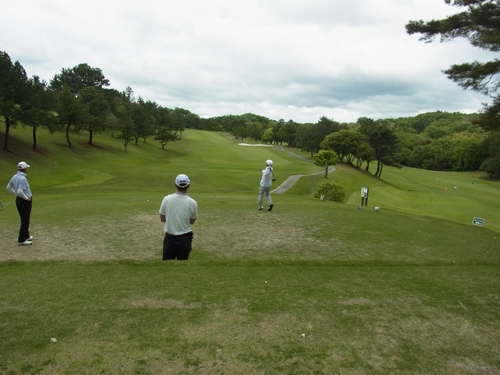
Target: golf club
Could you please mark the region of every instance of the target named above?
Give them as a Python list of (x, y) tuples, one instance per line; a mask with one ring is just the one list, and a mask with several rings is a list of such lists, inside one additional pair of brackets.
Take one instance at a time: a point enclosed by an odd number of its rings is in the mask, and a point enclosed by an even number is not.
[(2, 207), (2, 203), (0, 200), (0, 212), (4, 210), (14, 202), (16, 200), (14, 200), (12, 201), (6, 205)]

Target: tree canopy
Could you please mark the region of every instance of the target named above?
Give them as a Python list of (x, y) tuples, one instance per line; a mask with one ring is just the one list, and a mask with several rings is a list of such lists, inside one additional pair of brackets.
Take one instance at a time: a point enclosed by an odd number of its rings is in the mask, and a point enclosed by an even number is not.
[(78, 95), (83, 88), (87, 87), (102, 88), (105, 86), (109, 86), (109, 80), (106, 79), (101, 69), (92, 67), (85, 63), (82, 63), (72, 68), (65, 68), (61, 69), (61, 73), (55, 75), (50, 83), (51, 88), (55, 90), (60, 90), (66, 85), (74, 95)]
[(322, 150), (317, 153), (313, 158), (313, 163), (318, 166), (324, 167), (325, 169), (325, 178), (327, 178), (328, 177), (328, 173), (329, 167), (338, 163), (339, 161), (337, 154), (334, 151), (330, 150)]
[[(496, 0), (445, 0), (446, 4), (461, 8), (462, 11), (440, 20), (422, 21), (410, 21), (406, 26), (407, 34), (422, 34), (420, 40), (427, 42), (433, 42), (438, 35), (442, 41), (448, 41), (459, 37), (467, 39), (474, 46), (492, 52), (500, 52), (500, 2)], [(500, 61), (497, 57), (490, 61), (482, 62), (477, 61), (455, 64), (443, 72), (452, 80), (464, 89), (471, 89), (490, 97), (490, 103), (485, 103), (482, 114), (477, 121), (482, 128), (496, 132), (500, 132)], [(500, 153), (485, 144), (484, 149), (485, 159), (480, 170), (488, 170), (490, 176), (500, 175)], [(490, 139), (498, 139), (494, 134)], [(474, 165), (477, 163), (468, 163)]]
[[(494, 52), (500, 51), (500, 4), (498, 0), (445, 0), (446, 4), (466, 9), (441, 20), (422, 21), (424, 20), (410, 21), (406, 26), (407, 34), (422, 34), (420, 40), (427, 42), (433, 42), (438, 35), (441, 41), (449, 41), (459, 37), (465, 38), (475, 47)], [(486, 95), (492, 99), (491, 103), (485, 105), (484, 115), (481, 119), (482, 126), (491, 129), (500, 129), (500, 99), (499, 88), (500, 60), (495, 57), (492, 61), (482, 62), (477, 61), (455, 64), (443, 72), (452, 80), (465, 89), (471, 89)]]
[(30, 87), (27, 75), (21, 64), (17, 61), (13, 63), (9, 55), (4, 52), (0, 52), (0, 116), (3, 116), (6, 128), (4, 146), (4, 150), (8, 151), (8, 141), (10, 128), (15, 126), (22, 121), (25, 113), (26, 104), (30, 98)]
[(345, 160), (348, 163), (352, 163), (357, 154), (358, 149), (360, 145), (367, 141), (366, 137), (357, 130), (351, 129), (344, 129), (337, 132), (327, 135), (324, 139), (321, 144), (322, 149), (332, 150), (336, 152), (341, 162)]

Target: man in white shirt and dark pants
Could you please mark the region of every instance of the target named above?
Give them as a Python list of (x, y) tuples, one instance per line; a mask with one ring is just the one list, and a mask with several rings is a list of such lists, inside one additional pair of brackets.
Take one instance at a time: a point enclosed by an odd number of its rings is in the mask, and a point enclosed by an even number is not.
[(190, 186), (190, 181), (187, 175), (181, 174), (175, 178), (175, 185), (177, 189), (175, 193), (165, 196), (161, 204), (159, 211), (161, 222), (165, 223), (164, 229), (165, 233), (163, 244), (163, 260), (188, 260), (190, 252), (192, 248), (193, 233), (190, 226), (194, 224), (198, 215), (198, 206), (196, 201), (188, 196), (187, 191)]
[(32, 207), (32, 195), (28, 181), (26, 176), (27, 168), (31, 167), (25, 162), (23, 161), (18, 164), (18, 172), (11, 179), (6, 187), (9, 192), (16, 196), (16, 206), (20, 216), (21, 222), (18, 238), (18, 245), (31, 245), (32, 243), (33, 237), (29, 234), (30, 218)]

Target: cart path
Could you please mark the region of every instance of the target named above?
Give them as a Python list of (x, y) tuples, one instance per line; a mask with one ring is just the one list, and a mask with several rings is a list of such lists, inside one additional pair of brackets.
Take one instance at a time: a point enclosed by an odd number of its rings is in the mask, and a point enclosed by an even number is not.
[[(269, 193), (273, 194), (277, 194), (279, 195), (284, 193), (294, 185), (301, 177), (317, 175), (325, 173), (324, 171), (321, 171), (316, 173), (305, 175), (293, 175), (289, 177), (281, 184), (276, 188)], [(329, 170), (328, 171), (329, 173), (334, 171), (336, 169), (332, 166), (329, 166)]]
[[(289, 177), (281, 184), (276, 188), (269, 193), (274, 194), (280, 195), (284, 193), (294, 185), (301, 177), (308, 176), (318, 175), (324, 173), (324, 171), (319, 172), (307, 175), (293, 175)], [(277, 146), (278, 149), (300, 159), (307, 162), (312, 162), (310, 159), (303, 157), (285, 149), (281, 146)], [(271, 145), (239, 143), (238, 145), (243, 146), (250, 146), (271, 147), (275, 147)], [(332, 172), (336, 169), (332, 166), (329, 166), (328, 173)]]
[[(277, 194), (279, 195), (284, 193), (294, 185), (301, 177), (308, 176), (318, 175), (324, 173), (324, 171), (319, 172), (307, 175), (293, 175), (289, 177), (281, 184), (278, 187), (271, 191), (271, 194)], [(284, 150), (282, 146), (277, 146), (281, 151), (289, 153), (291, 155), (308, 162), (312, 162), (311, 160), (295, 154), (295, 153), (285, 150)], [(328, 173), (332, 172), (336, 169), (332, 166), (329, 166)]]

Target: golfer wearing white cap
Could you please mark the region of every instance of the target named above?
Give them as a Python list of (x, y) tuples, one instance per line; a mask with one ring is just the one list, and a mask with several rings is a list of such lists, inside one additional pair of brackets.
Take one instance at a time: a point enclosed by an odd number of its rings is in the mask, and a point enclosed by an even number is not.
[(11, 179), (6, 187), (9, 192), (16, 196), (16, 206), (20, 216), (21, 222), (18, 238), (18, 245), (31, 245), (32, 243), (33, 237), (29, 234), (30, 218), (32, 207), (32, 195), (26, 175), (27, 175), (27, 170), (30, 166), (25, 162), (23, 161), (18, 163), (18, 172)]
[(164, 229), (165, 233), (163, 244), (163, 260), (188, 260), (190, 252), (192, 248), (193, 233), (190, 226), (194, 224), (198, 215), (198, 206), (196, 201), (188, 196), (187, 191), (190, 186), (190, 181), (188, 176), (184, 174), (179, 174), (175, 180), (175, 185), (178, 191), (164, 197), (159, 210), (160, 218), (161, 222), (165, 223)]
[(273, 203), (270, 194), (273, 178), (273, 167), (272, 169), (273, 161), (271, 160), (266, 160), (266, 169), (260, 169), (262, 175), (260, 183), (259, 193), (258, 200), (258, 209), (263, 211), (263, 196), (265, 195), (268, 203), (268, 207), (267, 211), (271, 211), (273, 207)]

